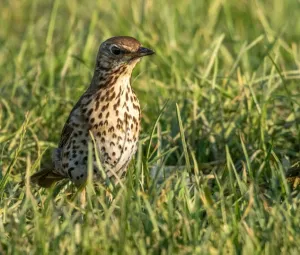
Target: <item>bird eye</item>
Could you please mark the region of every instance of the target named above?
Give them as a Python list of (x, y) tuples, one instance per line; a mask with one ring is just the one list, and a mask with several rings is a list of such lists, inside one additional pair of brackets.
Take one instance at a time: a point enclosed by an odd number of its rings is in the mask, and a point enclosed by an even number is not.
[(111, 53), (115, 55), (120, 55), (121, 53), (121, 49), (116, 46), (112, 46), (110, 49)]

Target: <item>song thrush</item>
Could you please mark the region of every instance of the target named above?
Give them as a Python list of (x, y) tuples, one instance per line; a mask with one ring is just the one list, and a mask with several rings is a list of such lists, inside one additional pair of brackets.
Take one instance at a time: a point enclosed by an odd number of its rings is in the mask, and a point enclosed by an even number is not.
[[(152, 50), (142, 47), (139, 41), (131, 37), (125, 36), (119, 36), (108, 39), (101, 44), (98, 52), (94, 74), (90, 86), (81, 97), (72, 110), (66, 123), (63, 129), (60, 141), (58, 148), (54, 149), (52, 159), (53, 166), (49, 169), (45, 169), (31, 176), (31, 181), (37, 183), (43, 187), (48, 187), (61, 179), (68, 178), (78, 186), (86, 182), (87, 176), (88, 143), (91, 139), (90, 132), (95, 140), (96, 149), (100, 158), (100, 162), (108, 177), (112, 176), (113, 172), (119, 176), (126, 170), (129, 162), (136, 151), (140, 128), (140, 123), (141, 115), (139, 102), (131, 87), (130, 80), (133, 69), (142, 57), (154, 54)], [(99, 165), (93, 157), (93, 166), (94, 176), (99, 176)]]

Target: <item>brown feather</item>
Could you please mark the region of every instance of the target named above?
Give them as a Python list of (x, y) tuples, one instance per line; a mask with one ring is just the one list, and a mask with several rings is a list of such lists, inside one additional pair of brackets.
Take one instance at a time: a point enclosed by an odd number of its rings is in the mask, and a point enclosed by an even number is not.
[(66, 144), (70, 137), (73, 131), (73, 127), (70, 124), (71, 117), (73, 112), (78, 108), (80, 107), (81, 103), (82, 100), (84, 96), (81, 96), (81, 97), (77, 102), (70, 113), (68, 118), (64, 126), (62, 131), (60, 140), (59, 145), (58, 147), (61, 148)]
[(62, 176), (53, 172), (51, 169), (44, 169), (34, 174), (30, 177), (31, 182), (34, 183), (35, 183), (42, 187), (47, 188), (51, 186), (55, 183), (65, 178), (65, 177)]

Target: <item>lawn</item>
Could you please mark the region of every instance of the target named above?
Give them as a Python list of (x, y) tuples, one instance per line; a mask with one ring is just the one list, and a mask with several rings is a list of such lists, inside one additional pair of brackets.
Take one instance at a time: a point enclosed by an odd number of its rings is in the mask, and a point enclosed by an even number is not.
[[(300, 254), (300, 188), (286, 177), (287, 170), (300, 163), (300, 2), (296, 0), (253, 0), (245, 1), (231, 0), (117, 1), (1, 0), (0, 6), (0, 254)], [(80, 201), (80, 193), (70, 183), (62, 182), (50, 189), (37, 188), (29, 183), (29, 175), (39, 170), (41, 162), (49, 160), (52, 149), (56, 147), (64, 124), (72, 108), (91, 81), (97, 50), (102, 41), (114, 35), (129, 35), (135, 37), (145, 46), (155, 50), (156, 55), (142, 60), (134, 71), (132, 82), (142, 108), (142, 129), (138, 151), (121, 185), (112, 186), (87, 184), (87, 203), (84, 207)], [(19, 183), (25, 179), (25, 186)]]

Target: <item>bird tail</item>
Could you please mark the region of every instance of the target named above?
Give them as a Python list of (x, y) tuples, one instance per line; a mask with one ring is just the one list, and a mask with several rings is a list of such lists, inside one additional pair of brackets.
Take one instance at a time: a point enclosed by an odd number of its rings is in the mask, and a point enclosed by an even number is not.
[(30, 181), (35, 184), (37, 184), (42, 187), (47, 188), (51, 186), (55, 183), (65, 178), (64, 176), (57, 174), (52, 171), (52, 169), (42, 169), (42, 170), (34, 174), (30, 177)]

